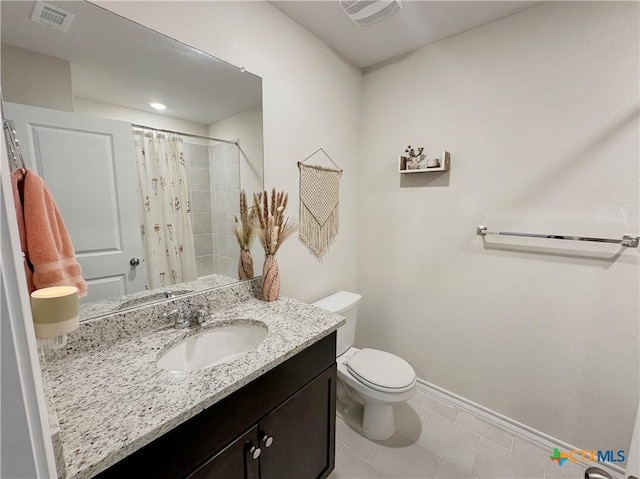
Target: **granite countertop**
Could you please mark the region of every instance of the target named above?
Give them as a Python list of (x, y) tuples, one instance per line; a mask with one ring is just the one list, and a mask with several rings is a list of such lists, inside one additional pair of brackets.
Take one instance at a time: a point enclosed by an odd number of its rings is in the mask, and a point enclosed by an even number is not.
[(81, 321), (95, 318), (115, 313), (121, 311), (163, 300), (163, 293), (167, 292), (176, 296), (179, 296), (186, 293), (198, 292), (204, 290), (236, 283), (238, 280), (228, 276), (217, 274), (213, 274), (195, 280), (174, 285), (150, 290), (146, 290), (116, 298), (94, 301), (80, 304), (79, 311), (79, 316)]
[[(61, 354), (48, 354), (46, 368), (52, 401), (59, 425), (62, 451), (67, 477), (80, 479), (93, 476), (230, 394), (332, 332), (344, 323), (344, 318), (294, 300), (282, 299), (270, 304), (248, 296), (221, 309), (219, 304), (208, 319), (199, 327), (180, 331), (157, 319), (149, 320), (156, 326), (125, 334), (113, 332), (118, 340), (102, 337), (89, 346), (82, 344)], [(268, 328), (268, 334), (259, 346), (238, 360), (191, 372), (176, 373), (163, 370), (156, 365), (157, 358), (171, 346), (188, 336), (221, 325), (237, 323), (258, 323)]]

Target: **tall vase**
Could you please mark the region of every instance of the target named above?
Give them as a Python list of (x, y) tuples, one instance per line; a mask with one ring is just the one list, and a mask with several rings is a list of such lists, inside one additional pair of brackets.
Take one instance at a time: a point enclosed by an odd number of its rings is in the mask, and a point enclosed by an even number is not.
[(241, 280), (250, 279), (254, 277), (254, 270), (252, 257), (250, 251), (248, 250), (241, 249), (239, 258), (238, 263), (238, 278)]
[(266, 256), (263, 268), (263, 300), (270, 302), (277, 300), (280, 288), (280, 278), (278, 262), (275, 255), (271, 254)]

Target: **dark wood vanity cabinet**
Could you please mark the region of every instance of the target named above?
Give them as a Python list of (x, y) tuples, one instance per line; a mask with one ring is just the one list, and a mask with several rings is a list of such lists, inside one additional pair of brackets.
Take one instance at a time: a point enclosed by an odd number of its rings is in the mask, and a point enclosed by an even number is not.
[(258, 449), (256, 446), (258, 442), (258, 428), (255, 426), (247, 432), (213, 457), (193, 473), (188, 476), (188, 479), (211, 479), (215, 478), (224, 479), (240, 478), (251, 479), (259, 479), (259, 456), (255, 460), (253, 456)]
[(298, 479), (326, 477), (333, 467), (334, 436), (331, 415), (333, 411), (328, 405), (334, 394), (335, 367), (331, 367), (265, 417), (260, 422), (188, 477), (194, 479), (274, 479), (293, 478)]
[(334, 332), (242, 388), (101, 473), (98, 478), (149, 477), (173, 479), (177, 478), (202, 479), (312, 479), (326, 478), (334, 468), (335, 444), (335, 393), (336, 387), (335, 334)]
[[(260, 460), (261, 479), (292, 478), (311, 478), (324, 477), (324, 473), (333, 470), (335, 411), (335, 407), (327, 407), (329, 403), (334, 404), (336, 368), (332, 366), (262, 420), (259, 424), (260, 445), (262, 449)], [(264, 448), (264, 441), (268, 436), (273, 438), (272, 446)]]

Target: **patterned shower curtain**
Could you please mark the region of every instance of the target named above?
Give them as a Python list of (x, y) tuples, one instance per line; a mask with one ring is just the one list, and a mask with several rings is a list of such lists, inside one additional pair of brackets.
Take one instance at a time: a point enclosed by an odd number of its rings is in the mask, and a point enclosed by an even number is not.
[(184, 157), (182, 139), (176, 136), (147, 130), (133, 130), (137, 167), (142, 224), (141, 233), (144, 243), (147, 272), (147, 288), (152, 289), (164, 287), (197, 278), (192, 223)]

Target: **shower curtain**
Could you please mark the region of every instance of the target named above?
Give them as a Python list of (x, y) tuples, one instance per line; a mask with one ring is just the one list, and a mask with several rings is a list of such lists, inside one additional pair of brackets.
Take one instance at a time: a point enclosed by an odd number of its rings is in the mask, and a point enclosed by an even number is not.
[(192, 223), (184, 157), (182, 139), (176, 136), (148, 130), (133, 130), (135, 153), (138, 173), (138, 190), (140, 201), (142, 225), (141, 230), (144, 246), (147, 271), (147, 288), (153, 289), (197, 279)]

